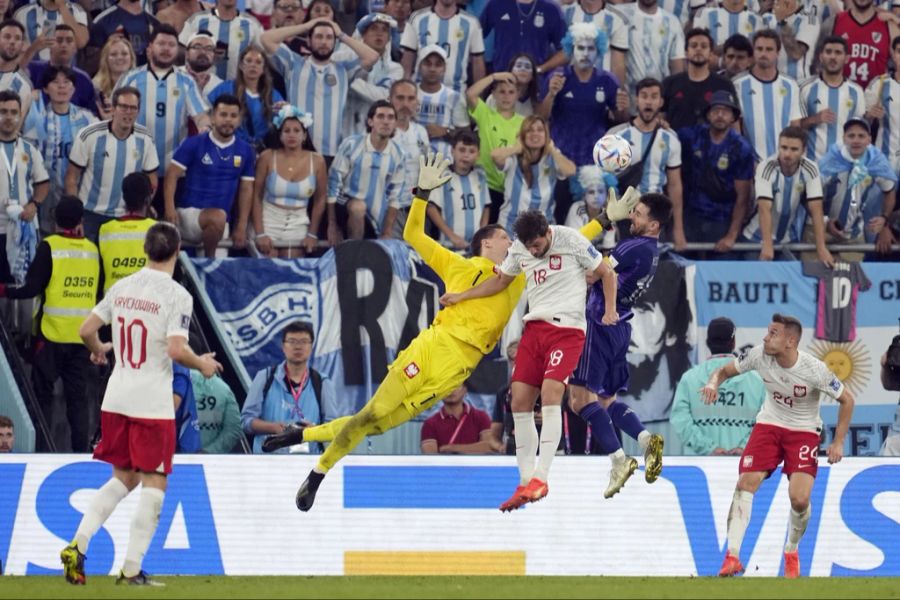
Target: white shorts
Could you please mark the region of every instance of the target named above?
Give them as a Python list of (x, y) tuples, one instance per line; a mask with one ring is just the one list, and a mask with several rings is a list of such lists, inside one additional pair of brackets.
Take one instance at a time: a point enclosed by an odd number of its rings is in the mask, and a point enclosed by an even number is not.
[[(199, 219), (201, 212), (206, 209), (193, 208), (180, 208), (176, 209), (179, 219), (179, 228), (182, 239), (188, 243), (197, 244), (202, 243), (202, 231), (199, 223)], [(226, 222), (223, 235), (223, 239), (228, 239), (230, 236), (230, 225)]]
[(287, 209), (269, 202), (263, 202), (262, 209), (262, 217), (264, 230), (270, 237), (273, 243), (286, 243), (293, 247), (299, 246), (306, 237), (309, 230), (309, 218), (306, 208)]

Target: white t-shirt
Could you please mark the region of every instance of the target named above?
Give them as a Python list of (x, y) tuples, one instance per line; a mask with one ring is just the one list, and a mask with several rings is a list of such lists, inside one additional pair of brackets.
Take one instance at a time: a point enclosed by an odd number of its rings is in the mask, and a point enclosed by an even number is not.
[(587, 286), (584, 272), (595, 270), (602, 261), (602, 256), (580, 232), (567, 227), (553, 225), (551, 229), (551, 244), (542, 258), (534, 258), (519, 239), (514, 242), (500, 268), (504, 274), (515, 276), (524, 271), (526, 276), (529, 310), (523, 320), (542, 320), (556, 326), (576, 328), (584, 331), (586, 327), (585, 312)]
[(103, 299), (92, 311), (106, 323), (111, 324), (115, 358), (115, 366), (107, 387), (101, 409), (135, 418), (162, 419), (174, 419), (172, 362), (167, 353), (168, 338), (174, 336), (187, 338), (192, 314), (192, 299), (189, 293), (166, 273), (145, 268), (115, 283)]
[(779, 366), (774, 357), (765, 354), (762, 345), (758, 345), (735, 359), (735, 367), (740, 374), (754, 369), (761, 377), (767, 390), (766, 398), (756, 420), (760, 423), (770, 424), (789, 429), (819, 433), (823, 424), (818, 410), (822, 393), (836, 400), (843, 392), (845, 386), (828, 368), (825, 363), (804, 351), (799, 351), (798, 361), (790, 369)]

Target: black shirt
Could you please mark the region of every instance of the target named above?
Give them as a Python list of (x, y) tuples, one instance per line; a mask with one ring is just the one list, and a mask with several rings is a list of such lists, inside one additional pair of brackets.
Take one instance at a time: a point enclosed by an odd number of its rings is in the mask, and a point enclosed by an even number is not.
[(699, 82), (691, 81), (687, 73), (680, 73), (666, 78), (663, 83), (664, 112), (671, 129), (676, 130), (705, 122), (705, 111), (709, 101), (715, 91), (726, 91), (736, 97), (735, 88), (730, 80), (719, 75), (711, 73), (706, 80)]

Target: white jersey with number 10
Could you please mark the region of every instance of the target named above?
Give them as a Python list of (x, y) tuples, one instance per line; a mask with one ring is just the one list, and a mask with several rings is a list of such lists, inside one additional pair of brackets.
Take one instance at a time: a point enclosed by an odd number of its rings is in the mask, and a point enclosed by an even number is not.
[(115, 357), (115, 365), (107, 387), (101, 409), (135, 418), (160, 419), (174, 419), (172, 385), (173, 379), (172, 362), (167, 353), (168, 337), (179, 336), (187, 339), (192, 313), (192, 299), (189, 293), (165, 272), (145, 268), (121, 280), (111, 287), (105, 297), (92, 311), (111, 327)]

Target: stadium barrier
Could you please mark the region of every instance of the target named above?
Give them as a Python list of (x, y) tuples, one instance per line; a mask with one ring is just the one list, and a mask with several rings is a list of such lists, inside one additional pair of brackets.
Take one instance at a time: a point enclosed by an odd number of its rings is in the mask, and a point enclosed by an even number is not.
[[(512, 514), (502, 514), (496, 509), (518, 483), (513, 457), (349, 457), (326, 477), (312, 512), (300, 514), (294, 506), (295, 490), (313, 464), (314, 457), (280, 456), (247, 457), (179, 456), (144, 568), (155, 574), (202, 575), (482, 574), (529, 575), (707, 576), (716, 574), (724, 553), (727, 514), (737, 474), (737, 458), (669, 458), (658, 482), (646, 485), (640, 471), (614, 499), (602, 500), (610, 463), (603, 457), (558, 457), (551, 472), (549, 497)], [(802, 576), (900, 576), (900, 459), (850, 458), (830, 468), (822, 457), (812, 497), (812, 517), (799, 549)], [(8, 574), (59, 574), (59, 550), (71, 538), (94, 492), (111, 475), (109, 466), (74, 455), (9, 455), (0, 457), (0, 554)], [(782, 573), (782, 548), (788, 531), (788, 481), (776, 472), (757, 492), (741, 556), (749, 576), (776, 576)], [(114, 574), (124, 560), (131, 517), (140, 494), (134, 493), (121, 504), (91, 542), (86, 565), (89, 574)]]

